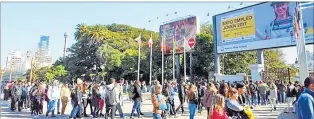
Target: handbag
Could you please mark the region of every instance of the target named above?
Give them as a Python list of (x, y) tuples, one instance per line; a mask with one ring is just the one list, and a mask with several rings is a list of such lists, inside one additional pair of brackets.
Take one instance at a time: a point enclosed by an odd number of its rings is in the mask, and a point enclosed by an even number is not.
[[(166, 110), (167, 108), (167, 106), (165, 102), (163, 103), (160, 105), (159, 105), (158, 109), (161, 110)], [(160, 94), (158, 95), (157, 96), (158, 102), (160, 102), (164, 97), (164, 96)]]

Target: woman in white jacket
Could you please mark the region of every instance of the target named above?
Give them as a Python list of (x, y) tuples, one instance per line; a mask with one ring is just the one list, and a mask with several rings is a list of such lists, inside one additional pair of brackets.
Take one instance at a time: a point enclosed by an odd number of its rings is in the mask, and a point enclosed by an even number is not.
[(271, 106), (271, 110), (273, 110), (271, 111), (276, 110), (276, 106), (277, 94), (277, 88), (275, 84), (275, 83), (272, 82), (270, 85), (270, 92), (269, 99)]

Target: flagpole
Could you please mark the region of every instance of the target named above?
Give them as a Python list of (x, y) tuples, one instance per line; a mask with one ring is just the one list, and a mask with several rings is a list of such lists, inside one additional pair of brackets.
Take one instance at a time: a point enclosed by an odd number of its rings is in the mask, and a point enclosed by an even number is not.
[(186, 83), (186, 50), (185, 49), (186, 45), (185, 41), (186, 43), (185, 35), (184, 38), (183, 45), (184, 55), (183, 53), (184, 57), (184, 80)]
[[(152, 85), (152, 81), (151, 83), (152, 79), (152, 42), (150, 45), (150, 85)], [(151, 37), (152, 39), (152, 35), (151, 33)], [(152, 40), (151, 38), (150, 40)]]
[(141, 43), (140, 44), (141, 40), (140, 42), (141, 38), (141, 34), (140, 34), (139, 38), (138, 41), (139, 39), (138, 44), (138, 48), (139, 46), (138, 51), (139, 55), (138, 56), (138, 68), (137, 81), (139, 81), (140, 71), (140, 53), (141, 55), (140, 51), (140, 47)]
[(164, 38), (162, 38), (162, 86), (163, 88), (164, 76)]
[(172, 52), (173, 56), (172, 54), (173, 60), (173, 81), (175, 81), (175, 56), (174, 58), (175, 54), (175, 49), (176, 51), (175, 46), (176, 39), (175, 41), (175, 35), (173, 38), (173, 54)]

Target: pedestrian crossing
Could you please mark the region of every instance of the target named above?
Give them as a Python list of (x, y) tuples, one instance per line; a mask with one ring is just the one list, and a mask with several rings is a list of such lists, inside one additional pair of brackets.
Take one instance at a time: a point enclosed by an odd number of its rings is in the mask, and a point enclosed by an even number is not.
[(253, 107), (253, 111), (252, 109), (255, 119), (277, 119), (280, 114), (284, 111), (287, 106), (287, 104), (277, 104), (276, 106), (276, 110), (273, 110), (272, 112), (271, 107), (270, 105), (264, 105), (262, 106), (260, 105), (254, 108)]

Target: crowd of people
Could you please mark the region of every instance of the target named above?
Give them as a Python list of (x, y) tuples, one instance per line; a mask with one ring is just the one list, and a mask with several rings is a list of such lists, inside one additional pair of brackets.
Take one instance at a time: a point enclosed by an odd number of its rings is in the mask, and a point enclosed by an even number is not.
[[(134, 104), (129, 118), (133, 119), (135, 116), (141, 119), (144, 115), (141, 110), (143, 99), (143, 93), (151, 92), (151, 98), (153, 109), (153, 119), (160, 119), (172, 117), (176, 118), (181, 111), (182, 115), (185, 111), (184, 104), (188, 103), (188, 111), (190, 115), (190, 119), (193, 119), (197, 113), (202, 114), (204, 108), (208, 119), (253, 119), (254, 117), (251, 109), (258, 105), (271, 105), (271, 111), (276, 110), (276, 104), (281, 103), (287, 104), (286, 113), (296, 113), (302, 119), (313, 119), (314, 108), (314, 103), (313, 99), (314, 93), (314, 81), (313, 77), (308, 77), (302, 86), (297, 82), (291, 82), (287, 83), (283, 81), (268, 82), (258, 81), (240, 81), (236, 82), (218, 81), (214, 81), (208, 82), (204, 80), (183, 82), (185, 81), (164, 81), (163, 84), (156, 80), (150, 85), (146, 85), (145, 82), (135, 81), (125, 81), (124, 79), (116, 80), (112, 78), (107, 82), (101, 82), (99, 83), (77, 79), (76, 84), (74, 85), (60, 82), (56, 80), (49, 84), (42, 82), (37, 82), (32, 84), (24, 82), (13, 82), (7, 83), (4, 89), (4, 100), (8, 100), (11, 111), (21, 111), (30, 108), (32, 116), (37, 116), (44, 113), (47, 118), (51, 112), (51, 117), (55, 117), (55, 109), (58, 114), (64, 115), (69, 101), (72, 106), (69, 118), (76, 118), (89, 117), (86, 110), (89, 104), (90, 111), (93, 118), (109, 118), (113, 119), (116, 115), (124, 119), (123, 106), (123, 94), (128, 94), (127, 98)], [(177, 95), (180, 102), (176, 107), (175, 101)], [(47, 107), (46, 112), (43, 112), (43, 106)], [(43, 105), (45, 100), (48, 105)], [(119, 114), (115, 115), (117, 111)], [(103, 109), (105, 113), (103, 115)]]

